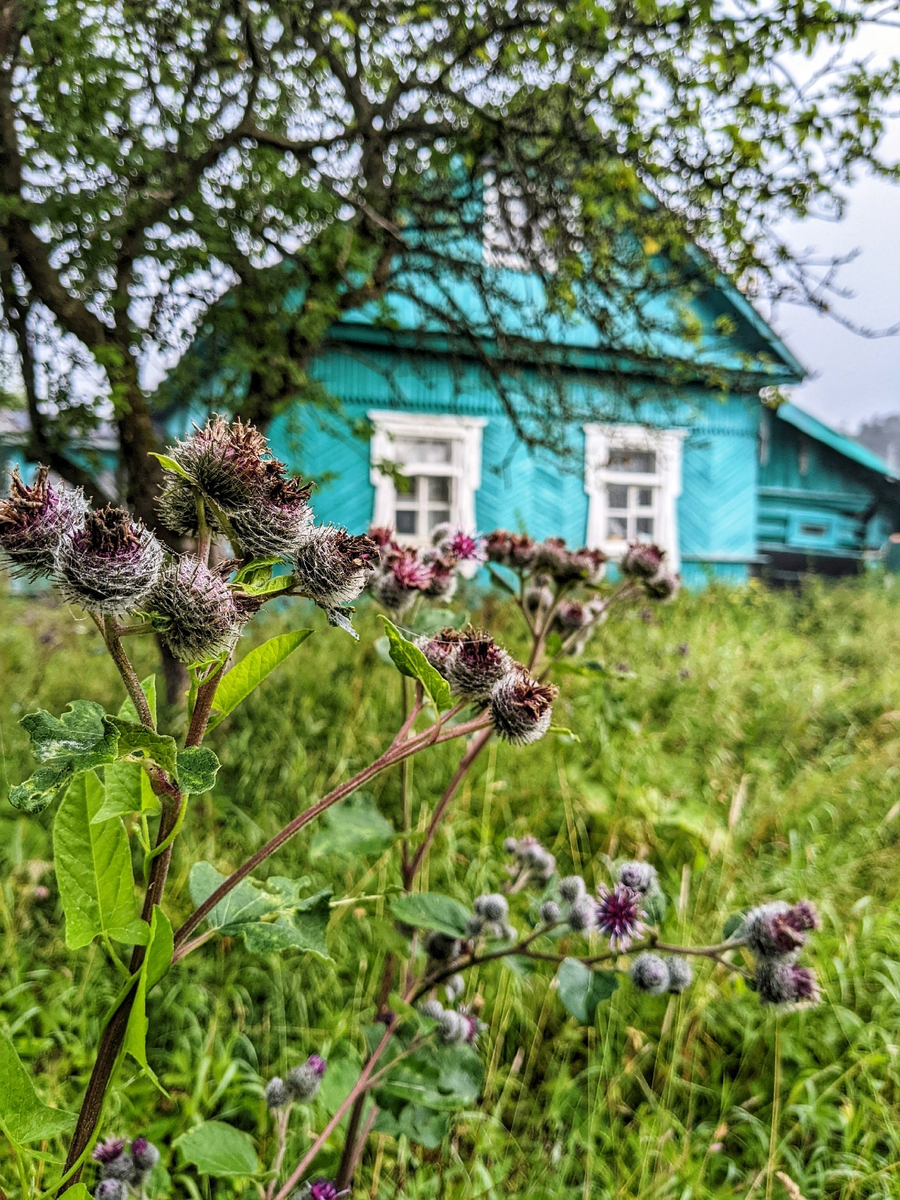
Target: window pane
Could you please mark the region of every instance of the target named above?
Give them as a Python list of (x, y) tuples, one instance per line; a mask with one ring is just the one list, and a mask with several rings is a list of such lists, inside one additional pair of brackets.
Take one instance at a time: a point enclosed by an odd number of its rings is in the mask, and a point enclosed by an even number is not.
[(423, 439), (395, 439), (393, 443), (395, 459), (399, 462), (429, 464), (449, 464), (452, 460), (452, 444), (450, 440)]
[(627, 519), (623, 517), (609, 516), (607, 526), (607, 538), (611, 540), (627, 540)]
[(624, 485), (607, 485), (607, 502), (609, 508), (625, 510), (628, 506), (628, 487)]
[(629, 472), (647, 474), (656, 472), (656, 455), (654, 451), (637, 450), (625, 448), (616, 448), (609, 451), (608, 465), (610, 469)]
[(404, 510), (398, 509), (396, 512), (396, 530), (398, 534), (416, 535), (417, 531), (417, 512), (414, 510)]
[(428, 522), (428, 532), (431, 533), (437, 525), (449, 522), (451, 514), (449, 509), (436, 509), (431, 511), (427, 514)]
[(650, 517), (638, 517), (636, 521), (636, 532), (639, 537), (652, 537), (654, 533), (654, 519)]
[(451, 498), (450, 493), (451, 482), (449, 478), (444, 476), (433, 476), (428, 478), (428, 501), (449, 503)]
[(637, 491), (637, 499), (638, 507), (643, 508), (649, 508), (653, 506), (654, 500), (654, 489), (650, 488), (639, 488)]

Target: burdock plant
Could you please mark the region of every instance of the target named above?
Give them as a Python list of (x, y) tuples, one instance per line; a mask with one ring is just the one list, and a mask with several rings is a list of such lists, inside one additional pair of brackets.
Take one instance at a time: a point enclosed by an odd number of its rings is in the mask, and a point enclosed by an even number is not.
[[(360, 534), (314, 520), (309, 485), (292, 478), (254, 427), (218, 416), (160, 456), (166, 475), (158, 506), (163, 522), (195, 543), (174, 554), (122, 507), (90, 508), (81, 493), (53, 484), (43, 467), (29, 486), (14, 472), (8, 498), (0, 503), (0, 551), (9, 570), (32, 577), (42, 574), (94, 621), (127, 693), (122, 706), (74, 700), (60, 717), (41, 711), (22, 718), (40, 766), (30, 779), (11, 788), (10, 802), (30, 814), (58, 804), (53, 836), (57, 879), (70, 947), (99, 942), (115, 975), (96, 1000), (105, 1023), (76, 1123), (40, 1103), (7, 1045), (15, 1086), (0, 1090), (0, 1126), (21, 1131), (13, 1146), (26, 1195), (40, 1169), (44, 1195), (73, 1188), (87, 1170), (97, 1200), (127, 1200), (151, 1190), (173, 1148), (99, 1129), (108, 1092), (124, 1059), (147, 1073), (148, 994), (167, 987), (170, 967), (197, 952), (220, 931), (241, 931), (246, 948), (228, 938), (231, 954), (290, 948), (324, 952), (330, 893), (306, 894), (306, 882), (274, 877), (259, 883), (253, 872), (326, 811), (392, 767), (401, 768), (403, 823), (386, 895), (353, 902), (384, 901), (396, 925), (375, 1010), (368, 1014), (363, 1066), (321, 1126), (318, 1104), (328, 1065), (316, 1051), (259, 1087), (259, 1100), (275, 1125), (275, 1155), (257, 1187), (267, 1200), (330, 1200), (347, 1194), (371, 1133), (415, 1136), (420, 1123), (438, 1143), (454, 1108), (475, 1104), (487, 1034), (473, 994), (465, 1002), (470, 971), (508, 957), (557, 974), (558, 999), (582, 1023), (626, 974), (651, 1003), (673, 1003), (692, 981), (691, 961), (713, 960), (744, 978), (766, 1005), (805, 1006), (819, 997), (814, 973), (795, 960), (818, 921), (809, 902), (761, 904), (721, 943), (696, 948), (663, 941), (664, 899), (655, 867), (633, 860), (590, 889), (581, 875), (558, 869), (554, 854), (528, 833), (504, 839), (507, 868), (485, 861), (497, 878), (467, 902), (419, 887), (430, 849), (451, 815), (460, 784), (493, 738), (522, 752), (551, 731), (559, 690), (549, 677), (557, 661), (581, 647), (610, 612), (630, 600), (666, 599), (678, 588), (656, 548), (633, 547), (616, 586), (605, 585), (602, 553), (500, 531), (485, 536), (441, 526), (428, 547), (403, 547), (389, 529)], [(219, 763), (204, 737), (307, 638), (307, 628), (280, 635), (241, 656), (241, 635), (269, 600), (305, 596), (325, 612), (329, 623), (352, 630), (353, 604), (366, 588), (384, 609), (385, 652), (400, 672), (402, 702), (395, 736), (371, 762), (293, 816), (277, 834), (225, 874), (199, 860), (190, 870), (191, 910), (179, 923), (165, 893), (173, 845), (189, 815), (189, 798), (212, 789)], [(516, 598), (527, 629), (527, 647), (518, 659), (490, 635), (427, 606), (446, 604), (463, 578), (483, 564)], [(128, 652), (129, 638), (155, 631), (189, 671), (186, 734), (178, 739), (157, 724), (154, 678), (139, 681)], [(418, 801), (406, 766), (415, 756), (450, 741), (461, 743), (461, 754), (441, 796)], [(207, 1122), (184, 1133), (199, 1170), (219, 1153), (222, 1123)], [(290, 1122), (302, 1111), (305, 1150), (296, 1162), (287, 1161)], [(71, 1130), (65, 1161), (29, 1148)], [(340, 1159), (317, 1162), (336, 1137)], [(10, 1116), (10, 1104), (27, 1108), (27, 1122)]]

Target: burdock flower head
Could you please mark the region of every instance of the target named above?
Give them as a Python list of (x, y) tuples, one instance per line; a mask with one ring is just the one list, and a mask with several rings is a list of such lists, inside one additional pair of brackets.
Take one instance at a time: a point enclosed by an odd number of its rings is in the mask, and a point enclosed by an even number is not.
[(326, 1061), (318, 1055), (314, 1054), (309, 1056), (305, 1063), (289, 1071), (286, 1078), (285, 1083), (292, 1099), (299, 1103), (309, 1103), (314, 1099), (318, 1092), (326, 1070)]
[(456, 560), (451, 556), (443, 554), (435, 549), (424, 551), (421, 559), (429, 568), (431, 572), (431, 578), (425, 590), (425, 595), (431, 599), (446, 601), (451, 600), (456, 591), (458, 579), (456, 567)]
[(637, 989), (651, 995), (659, 995), (669, 990), (670, 984), (670, 976), (668, 967), (665, 960), (660, 955), (644, 952), (636, 956), (630, 967), (629, 974), (632, 982)]
[(490, 698), (490, 713), (495, 732), (504, 740), (517, 745), (524, 745), (540, 739), (549, 729), (552, 717), (552, 705), (559, 691), (555, 686), (542, 684), (531, 677), (524, 668), (516, 664), (494, 684)]
[(231, 524), (245, 557), (287, 557), (305, 542), (313, 526), (314, 515), (309, 503), (312, 485), (287, 476), (283, 464), (273, 461), (264, 465), (259, 485), (252, 502), (231, 517)]
[(451, 663), (457, 652), (460, 643), (464, 635), (451, 627), (445, 627), (437, 634), (430, 636), (421, 636), (417, 641), (417, 646), (431, 665), (445, 678), (449, 678)]
[(626, 951), (634, 938), (644, 929), (643, 913), (640, 893), (621, 883), (616, 883), (612, 890), (601, 884), (597, 906), (597, 927), (609, 940), (611, 949), (615, 950)]
[(306, 1183), (300, 1191), (293, 1196), (291, 1200), (335, 1200), (349, 1194), (349, 1189), (338, 1190), (337, 1185), (332, 1181), (323, 1178), (313, 1182)]
[(653, 599), (663, 601), (672, 599), (678, 594), (681, 584), (680, 576), (668, 570), (663, 569), (651, 578), (643, 581), (643, 587), (647, 596)]
[(402, 613), (412, 606), (418, 596), (427, 590), (432, 581), (434, 572), (432, 566), (422, 561), (412, 548), (403, 548), (392, 552), (383, 557), (381, 566), (370, 579), (369, 586), (374, 596), (385, 608), (397, 613)]
[(774, 957), (794, 955), (807, 941), (807, 933), (819, 927), (819, 920), (814, 906), (808, 901), (801, 901), (792, 906), (782, 901), (776, 901), (756, 907), (748, 913), (743, 922), (743, 935), (749, 949), (758, 956)]
[(485, 551), (487, 560), (515, 570), (529, 570), (534, 566), (538, 547), (527, 535), (511, 533), (504, 530), (496, 530), (486, 536), (485, 543)]
[(353, 632), (348, 617), (341, 610), (341, 606), (349, 603), (361, 593), (371, 572), (378, 563), (378, 548), (367, 535), (350, 536), (345, 529), (331, 525), (315, 527), (306, 543), (297, 550), (293, 560), (294, 572), (299, 588), (326, 612), (329, 622)]
[(147, 610), (166, 619), (160, 634), (175, 658), (187, 664), (209, 661), (229, 652), (235, 644), (245, 620), (224, 580), (193, 556), (185, 555), (164, 568), (145, 604)]
[(23, 483), (16, 467), (11, 472), (9, 497), (0, 500), (0, 546), (4, 563), (16, 573), (34, 579), (52, 571), (56, 552), (63, 538), (71, 534), (82, 522), (88, 506), (80, 489), (56, 488), (48, 482), (49, 468), (40, 466), (30, 487)]
[(638, 580), (650, 580), (661, 570), (665, 557), (665, 551), (653, 544), (637, 542), (630, 545), (619, 563), (619, 569), (625, 577)]
[(618, 881), (634, 891), (644, 895), (659, 889), (657, 870), (649, 863), (637, 861), (630, 861), (623, 863), (618, 872)]
[(779, 1005), (815, 1005), (822, 999), (814, 969), (804, 968), (787, 958), (777, 958), (763, 957), (758, 960), (754, 977), (760, 1001), (764, 1004)]
[(87, 512), (82, 528), (62, 540), (57, 550), (55, 580), (66, 599), (100, 615), (114, 615), (138, 609), (155, 585), (163, 562), (163, 550), (156, 537), (139, 522), (133, 521), (126, 509), (111, 506)]
[(174, 473), (167, 479), (160, 493), (159, 507), (161, 518), (177, 532), (196, 533), (197, 527), (192, 484), (229, 517), (240, 514), (254, 499), (264, 479), (264, 462), (269, 456), (269, 447), (265, 436), (250, 424), (216, 415), (190, 437), (169, 448), (168, 453), (190, 477), (191, 482)]
[(436, 526), (432, 534), (432, 545), (442, 553), (451, 557), (458, 562), (470, 562), (479, 563), (484, 562), (487, 556), (484, 538), (476, 534), (469, 534), (463, 527), (446, 523)]
[(457, 639), (455, 652), (446, 662), (444, 672), (454, 694), (466, 700), (479, 701), (488, 699), (494, 687), (511, 669), (512, 661), (507, 652), (497, 645), (487, 633), (470, 630)]
[(506, 869), (515, 880), (513, 891), (526, 883), (544, 884), (552, 878), (556, 868), (555, 856), (549, 851), (533, 835), (526, 835), (519, 839), (513, 838), (506, 839), (504, 846), (506, 853), (512, 855), (514, 860)]

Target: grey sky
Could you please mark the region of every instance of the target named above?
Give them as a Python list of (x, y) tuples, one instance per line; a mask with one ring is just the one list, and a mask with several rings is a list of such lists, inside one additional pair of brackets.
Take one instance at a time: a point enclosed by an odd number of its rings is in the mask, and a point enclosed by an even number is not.
[[(773, 323), (812, 376), (792, 393), (794, 402), (830, 424), (852, 432), (869, 416), (900, 412), (900, 336), (870, 340), (842, 328), (836, 321), (788, 304), (777, 311)], [(844, 314), (858, 325), (881, 329), (900, 321), (900, 184), (892, 185), (865, 176), (848, 193), (848, 212), (841, 223), (811, 221), (795, 228), (791, 239), (799, 247), (812, 247), (825, 254), (844, 254), (858, 248), (860, 256), (843, 270), (840, 280), (856, 294), (839, 304)], [(876, 53), (891, 52), (900, 55), (900, 33), (883, 29), (867, 37)], [(889, 157), (900, 160), (900, 130), (896, 121), (884, 145)]]

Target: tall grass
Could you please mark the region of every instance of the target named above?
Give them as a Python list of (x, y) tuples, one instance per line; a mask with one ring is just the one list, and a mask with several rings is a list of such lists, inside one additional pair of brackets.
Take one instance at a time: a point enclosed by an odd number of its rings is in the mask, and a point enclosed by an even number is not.
[[(464, 786), (421, 883), (467, 899), (502, 882), (503, 838), (531, 831), (590, 882), (608, 879), (607, 859), (641, 853), (657, 864), (670, 899), (669, 940), (714, 941), (729, 913), (766, 899), (811, 897), (825, 919), (811, 954), (826, 991), (821, 1008), (782, 1016), (764, 1011), (743, 981), (706, 967), (683, 997), (642, 998), (624, 984), (588, 1030), (567, 1017), (547, 976), (499, 964), (468, 975), (467, 997), (489, 1025), (481, 1041), (486, 1072), (483, 1100), (459, 1120), (441, 1152), (383, 1138), (373, 1140), (354, 1194), (382, 1198), (628, 1198), (785, 1197), (794, 1185), (805, 1198), (900, 1197), (900, 913), (897, 851), (900, 834), (900, 587), (877, 576), (861, 583), (809, 587), (798, 595), (715, 588), (605, 626), (588, 652), (588, 673), (561, 673), (557, 723), (572, 729), (525, 750), (493, 745)], [(256, 959), (226, 940), (213, 941), (176, 968), (153, 998), (150, 1058), (166, 1094), (124, 1066), (106, 1112), (104, 1132), (145, 1133), (164, 1147), (198, 1119), (216, 1117), (251, 1132), (271, 1152), (261, 1083), (317, 1050), (331, 1061), (312, 1126), (347, 1092), (360, 1051), (359, 1025), (371, 1017), (385, 953), (399, 945), (383, 899), (398, 879), (393, 857), (310, 857), (312, 830), (282, 850), (269, 868), (335, 890), (331, 964), (294, 954)], [(360, 645), (322, 628), (211, 740), (224, 765), (214, 794), (196, 799), (173, 864), (168, 904), (188, 912), (187, 874), (195, 858), (233, 866), (299, 810), (383, 746), (398, 722), (397, 674), (376, 653), (377, 622), (363, 611)], [(52, 813), (22, 818), (5, 806), (0, 831), (1, 1023), (37, 1074), (43, 1099), (71, 1110), (78, 1104), (114, 980), (99, 948), (69, 956), (62, 946), (62, 921), (48, 860)], [(14, 783), (33, 769), (17, 718), (37, 705), (58, 711), (75, 696), (118, 703), (119, 688), (93, 629), (51, 606), (8, 597), (0, 610), (0, 725), (4, 774)], [(415, 760), (414, 781), (423, 823), (460, 753), (451, 743)], [(170, 1196), (256, 1196), (254, 1186), (200, 1178), (169, 1154)], [(371, 788), (383, 815), (399, 820), (399, 779), (390, 773)], [(515, 615), (490, 598), (485, 619), (515, 640)], [(269, 615), (258, 637), (299, 624), (294, 610)], [(308, 1131), (297, 1117), (288, 1162), (308, 1144)], [(139, 648), (143, 669), (154, 664), (150, 645)]]

